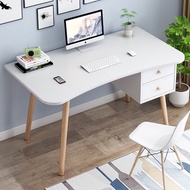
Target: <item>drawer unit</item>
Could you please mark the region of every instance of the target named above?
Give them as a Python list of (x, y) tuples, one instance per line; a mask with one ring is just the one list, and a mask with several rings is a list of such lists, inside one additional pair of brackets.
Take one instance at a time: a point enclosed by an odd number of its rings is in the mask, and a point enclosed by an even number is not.
[(144, 103), (151, 100), (170, 93), (174, 91), (175, 90), (176, 76), (176, 65), (168, 65), (166, 66), (165, 66), (154, 68), (150, 70), (123, 78), (113, 82), (113, 84), (120, 88), (123, 91), (128, 95), (135, 100), (140, 103)]
[(166, 65), (168, 66), (164, 66), (158, 67), (154, 69), (142, 72), (141, 74), (142, 82), (143, 84), (151, 81), (159, 79), (163, 77), (165, 77), (169, 75), (175, 74), (175, 69), (174, 65)]
[(169, 75), (169, 76), (161, 78), (161, 79), (153, 81), (154, 82), (148, 82), (150, 83), (143, 84), (142, 89), (142, 101), (144, 101), (152, 99), (155, 97), (155, 98), (164, 94), (170, 93), (174, 88), (173, 85), (175, 80), (174, 75)]

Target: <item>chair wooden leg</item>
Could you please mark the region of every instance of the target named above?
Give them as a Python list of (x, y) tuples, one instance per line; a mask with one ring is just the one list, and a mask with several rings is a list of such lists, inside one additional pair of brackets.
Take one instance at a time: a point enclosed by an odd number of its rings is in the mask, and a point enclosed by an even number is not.
[(179, 154), (175, 146), (173, 146), (174, 151), (177, 157), (179, 162), (182, 169), (183, 171), (184, 167), (179, 156)]
[(130, 177), (132, 173), (139, 158), (142, 152), (143, 148), (143, 146), (141, 146), (137, 155), (133, 164), (133, 165), (129, 174)]
[(164, 164), (164, 158), (163, 151), (159, 152), (161, 153), (161, 157), (162, 171), (163, 185), (163, 190), (166, 190), (165, 181), (165, 177)]

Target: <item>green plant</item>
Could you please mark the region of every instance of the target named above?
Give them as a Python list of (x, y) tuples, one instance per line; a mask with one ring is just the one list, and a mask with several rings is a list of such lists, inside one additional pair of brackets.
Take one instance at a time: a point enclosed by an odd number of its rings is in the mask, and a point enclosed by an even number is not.
[(123, 23), (122, 24), (123, 27), (125, 27), (130, 24), (135, 24), (135, 21), (131, 21), (131, 18), (134, 18), (137, 13), (134, 11), (129, 12), (126, 8), (124, 8), (120, 11), (122, 11), (122, 15), (121, 13), (120, 18), (127, 18), (127, 21)]
[(186, 17), (184, 16), (176, 16), (174, 17), (176, 21), (176, 22), (170, 24), (168, 29), (165, 30), (165, 34), (167, 38), (167, 39), (166, 43), (170, 45), (183, 53), (185, 57), (184, 62), (180, 63), (177, 64), (177, 87), (178, 91), (180, 91), (182, 87), (181, 86), (183, 77), (186, 75), (190, 74), (190, 70), (189, 68), (185, 66), (185, 63), (190, 61), (190, 23)]

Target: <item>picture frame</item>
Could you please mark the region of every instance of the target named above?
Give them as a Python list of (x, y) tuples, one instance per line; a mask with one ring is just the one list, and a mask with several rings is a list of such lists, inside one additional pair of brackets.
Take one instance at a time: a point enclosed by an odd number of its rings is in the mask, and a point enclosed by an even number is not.
[(15, 1), (11, 0), (1, 0), (0, 3), (0, 25), (3, 24), (11, 22), (18, 20), (23, 19), (22, 1), (23, 0), (13, 0)]
[(54, 7), (55, 6), (51, 5), (49, 6), (48, 6), (40, 8), (37, 9), (37, 29), (40, 30), (46, 28), (48, 28), (54, 26)]
[(53, 0), (24, 0), (24, 6), (25, 8), (37, 5), (45, 3), (55, 1)]
[(83, 4), (87, 4), (98, 1), (100, 0), (83, 0)]
[(69, 12), (76, 10), (79, 10), (81, 7), (81, 0), (57, 0), (57, 14), (59, 15), (64, 13)]

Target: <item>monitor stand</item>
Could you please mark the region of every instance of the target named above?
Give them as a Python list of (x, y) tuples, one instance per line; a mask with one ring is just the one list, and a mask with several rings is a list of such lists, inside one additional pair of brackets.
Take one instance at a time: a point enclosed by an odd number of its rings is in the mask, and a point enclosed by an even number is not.
[(84, 53), (88, 52), (93, 50), (93, 47), (91, 47), (88, 45), (83, 45), (85, 46), (81, 46), (76, 48), (79, 52)]
[(76, 48), (79, 52), (84, 53), (91, 51), (92, 51), (97, 48), (99, 48), (99, 46), (104, 42), (102, 41), (96, 41), (98, 42), (94, 42), (86, 45), (80, 46)]

